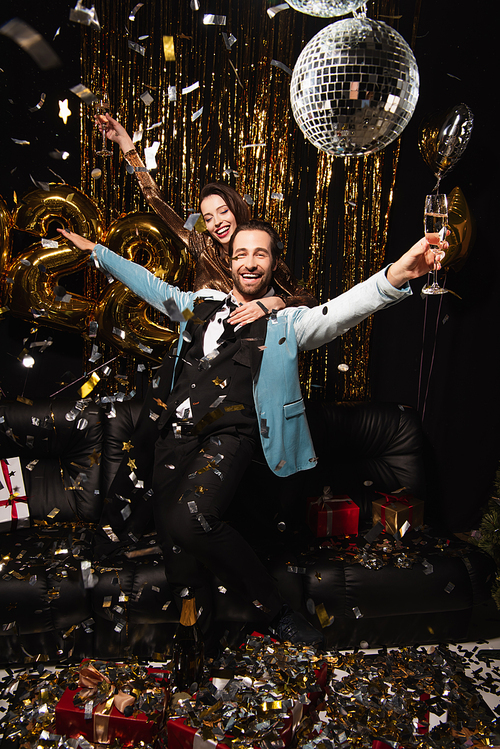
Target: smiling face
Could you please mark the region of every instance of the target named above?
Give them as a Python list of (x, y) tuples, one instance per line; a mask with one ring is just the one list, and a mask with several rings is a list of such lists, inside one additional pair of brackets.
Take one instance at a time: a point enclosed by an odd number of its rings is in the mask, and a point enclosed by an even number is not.
[(266, 294), (272, 282), (272, 274), (276, 267), (276, 263), (273, 259), (271, 249), (271, 239), (265, 231), (259, 230), (244, 230), (238, 232), (233, 242), (231, 261), (231, 272), (233, 283), (233, 294), (238, 301), (245, 302), (261, 298)]
[(237, 222), (235, 217), (222, 197), (213, 193), (203, 199), (200, 206), (202, 215), (204, 219), (208, 233), (226, 249), (233, 233), (237, 226)]

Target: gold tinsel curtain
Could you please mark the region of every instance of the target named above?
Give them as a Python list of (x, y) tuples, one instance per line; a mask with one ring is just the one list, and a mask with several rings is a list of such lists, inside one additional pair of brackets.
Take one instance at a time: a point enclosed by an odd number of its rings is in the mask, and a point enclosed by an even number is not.
[[(316, 19), (289, 9), (270, 18), (267, 12), (268, 4), (254, 0), (213, 0), (205, 12), (226, 17), (226, 24), (204, 25), (204, 9), (196, 10), (197, 0), (146, 2), (136, 10), (135, 20), (129, 20), (130, 7), (119, 0), (97, 0), (95, 6), (102, 30), (90, 28), (82, 30), (81, 64), (82, 82), (97, 95), (108, 94), (112, 112), (130, 133), (144, 131), (138, 150), (159, 140), (157, 181), (169, 203), (183, 217), (196, 208), (200, 187), (208, 181), (225, 181), (254, 200), (253, 215), (271, 220), (285, 240), (287, 262), (297, 277), (302, 279), (321, 302), (363, 280), (382, 266), (399, 150), (397, 143), (378, 154), (361, 159), (339, 159), (317, 151), (307, 143), (293, 120), (289, 100), (289, 75), (280, 64), (292, 69), (300, 52), (316, 32), (336, 19)], [(339, 400), (363, 400), (369, 396), (368, 366), (371, 324), (370, 319), (334, 344), (307, 354), (302, 377), (305, 394)], [(99, 142), (90, 108), (82, 104), (81, 152), (82, 190), (97, 202), (108, 225), (122, 213), (147, 209), (134, 176), (129, 174), (118, 152), (106, 160), (94, 154)], [(380, 0), (369, 7), (369, 15), (393, 25), (397, 20), (397, 0)], [(174, 37), (175, 62), (165, 60), (163, 37)], [(90, 176), (96, 165), (104, 172), (98, 181)], [(336, 370), (339, 363), (349, 365), (346, 374)], [(169, 100), (168, 89), (175, 87), (176, 101)], [(147, 93), (153, 98), (149, 105), (140, 97)], [(200, 85), (188, 94), (182, 91), (196, 83)]]

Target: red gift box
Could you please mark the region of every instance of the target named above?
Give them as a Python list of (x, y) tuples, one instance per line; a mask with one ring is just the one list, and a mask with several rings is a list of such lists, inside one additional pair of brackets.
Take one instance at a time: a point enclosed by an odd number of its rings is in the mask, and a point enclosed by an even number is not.
[(309, 525), (317, 537), (323, 537), (347, 535), (358, 535), (359, 507), (348, 495), (331, 495), (326, 489), (322, 497), (308, 497), (308, 511), (307, 516)]
[(0, 531), (5, 532), (15, 531), (18, 528), (29, 527), (30, 523), (28, 502), (25, 491), (22, 470), (19, 458), (0, 459)]
[[(167, 742), (169, 749), (227, 749), (227, 744), (216, 742), (212, 739), (204, 740), (199, 729), (185, 724), (184, 718), (172, 718), (167, 723)], [(323, 694), (327, 682), (328, 668), (326, 662), (316, 673), (318, 683), (320, 691), (308, 694), (309, 704), (303, 704), (297, 700), (284, 721), (284, 726), (279, 735), (284, 747), (289, 746), (302, 719), (317, 702)]]
[[(162, 727), (164, 712), (156, 711), (151, 715), (147, 715), (143, 712), (136, 711), (130, 716), (125, 716), (119, 707), (123, 708), (123, 704), (129, 696), (122, 693), (115, 695), (116, 699), (111, 707), (108, 700), (92, 709), (92, 697), (87, 706), (77, 707), (74, 703), (74, 697), (82, 691), (82, 687), (75, 689), (66, 689), (55, 708), (56, 730), (57, 734), (70, 738), (76, 738), (83, 735), (89, 742), (108, 743), (113, 740), (118, 739), (125, 746), (134, 746), (140, 741), (151, 743), (155, 738)], [(161, 676), (165, 673), (160, 670), (147, 668), (148, 674)], [(165, 700), (161, 706), (164, 710)]]

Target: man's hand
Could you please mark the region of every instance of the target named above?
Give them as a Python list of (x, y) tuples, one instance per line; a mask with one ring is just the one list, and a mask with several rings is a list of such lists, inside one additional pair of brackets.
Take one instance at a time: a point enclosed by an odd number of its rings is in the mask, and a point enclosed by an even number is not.
[(73, 244), (80, 250), (92, 252), (96, 244), (96, 243), (89, 240), (73, 232), (58, 228), (57, 231)]
[[(391, 284), (396, 288), (400, 288), (412, 279), (418, 278), (432, 271), (436, 260), (438, 271), (441, 267), (439, 262), (444, 256), (444, 252), (449, 246), (447, 242), (440, 242), (439, 234), (428, 234), (427, 238), (423, 238), (418, 242), (407, 252), (392, 265), (388, 269), (387, 274), (387, 278)], [(442, 251), (439, 257), (435, 257), (434, 253), (430, 248), (431, 242), (435, 245), (440, 246)]]

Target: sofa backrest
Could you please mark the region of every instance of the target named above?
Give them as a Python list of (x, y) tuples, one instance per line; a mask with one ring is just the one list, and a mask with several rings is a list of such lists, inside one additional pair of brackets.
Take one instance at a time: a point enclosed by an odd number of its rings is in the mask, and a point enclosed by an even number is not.
[(26, 491), (32, 520), (51, 522), (98, 522), (102, 509), (102, 495), (100, 489), (100, 467), (103, 438), (103, 409), (92, 402), (78, 402), (60, 399), (40, 399), (31, 404), (18, 401), (0, 403), (0, 458), (20, 457)]

